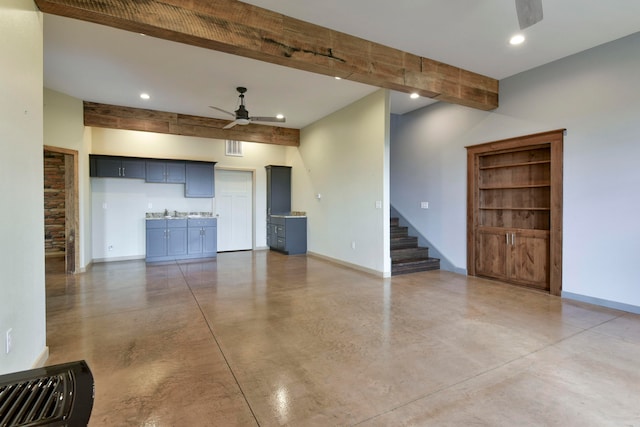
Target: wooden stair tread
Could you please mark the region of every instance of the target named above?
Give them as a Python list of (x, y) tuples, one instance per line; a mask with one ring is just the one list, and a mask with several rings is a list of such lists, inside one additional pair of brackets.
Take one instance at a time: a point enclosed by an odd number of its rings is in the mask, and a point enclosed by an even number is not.
[(440, 269), (440, 259), (429, 257), (429, 248), (418, 246), (418, 237), (408, 235), (408, 227), (400, 226), (398, 218), (391, 218), (390, 239), (390, 244), (392, 264), (392, 275), (406, 274), (423, 271), (436, 270)]

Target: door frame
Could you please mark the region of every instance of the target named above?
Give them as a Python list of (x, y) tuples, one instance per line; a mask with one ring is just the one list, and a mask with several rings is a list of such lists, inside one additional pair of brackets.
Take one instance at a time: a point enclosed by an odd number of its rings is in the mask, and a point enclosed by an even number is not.
[(79, 201), (78, 178), (78, 151), (74, 150), (51, 146), (47, 145), (43, 145), (43, 153), (46, 151), (63, 154), (65, 158), (65, 258), (65, 269), (66, 273), (74, 274), (78, 272), (78, 267), (80, 263), (79, 236)]
[[(257, 226), (256, 221), (256, 169), (252, 168), (244, 168), (224, 167), (220, 167), (216, 165), (215, 171), (245, 172), (251, 173), (252, 181), (252, 189), (251, 193), (252, 203), (252, 208), (251, 217), (252, 225), (251, 250), (256, 250), (256, 230)], [(217, 208), (217, 200), (216, 203), (216, 216), (218, 215)], [(216, 178), (215, 182), (218, 182), (217, 177)], [(217, 191), (214, 192), (217, 194)]]
[(560, 297), (562, 289), (562, 262), (563, 186), (563, 139), (566, 129), (559, 129), (551, 131), (522, 136), (465, 147), (467, 151), (467, 270), (469, 275), (476, 276), (475, 261), (476, 257), (475, 244), (476, 231), (478, 227), (479, 209), (478, 168), (479, 156), (492, 152), (503, 151), (532, 146), (549, 146), (551, 154), (550, 227), (549, 246), (549, 293)]

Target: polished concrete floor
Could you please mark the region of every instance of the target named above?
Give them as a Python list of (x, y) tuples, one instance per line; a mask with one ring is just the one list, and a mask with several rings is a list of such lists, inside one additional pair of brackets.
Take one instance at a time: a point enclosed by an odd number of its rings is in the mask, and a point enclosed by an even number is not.
[(216, 261), (146, 265), (142, 260), (93, 265), (87, 273), (66, 276), (47, 266), (47, 335), (51, 364), (86, 359), (95, 375), (96, 397), (90, 425), (97, 426), (557, 426), (640, 426), (640, 316), (565, 300), (505, 284), (438, 271), (382, 279), (315, 258), (260, 252), (221, 253)]

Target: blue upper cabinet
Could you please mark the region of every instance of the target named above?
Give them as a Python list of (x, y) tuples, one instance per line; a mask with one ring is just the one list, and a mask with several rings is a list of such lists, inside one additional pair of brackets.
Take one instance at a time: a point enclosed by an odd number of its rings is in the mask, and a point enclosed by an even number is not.
[(150, 183), (173, 183), (185, 185), (185, 198), (214, 198), (214, 172), (215, 162), (180, 160), (154, 159), (99, 155), (90, 155), (90, 177), (99, 177), (138, 178)]
[(145, 160), (140, 158), (132, 158), (111, 156), (90, 155), (90, 176), (95, 177), (113, 177), (122, 178), (145, 179)]
[(186, 174), (185, 197), (192, 198), (214, 198), (214, 169), (215, 163), (207, 162), (186, 162)]
[(146, 160), (146, 182), (163, 183), (185, 183), (185, 161)]

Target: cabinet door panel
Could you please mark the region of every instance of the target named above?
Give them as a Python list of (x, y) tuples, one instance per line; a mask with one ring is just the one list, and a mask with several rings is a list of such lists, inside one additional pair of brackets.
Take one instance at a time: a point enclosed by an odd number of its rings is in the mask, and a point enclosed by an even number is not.
[(214, 163), (206, 163), (186, 162), (186, 174), (185, 197), (200, 198), (210, 198), (214, 197)]
[(203, 240), (202, 238), (203, 245), (203, 254), (208, 255), (215, 255), (217, 252), (217, 227), (203, 227)]
[(515, 234), (512, 249), (513, 253), (511, 267), (511, 278), (516, 281), (544, 289), (549, 289), (549, 239), (547, 235), (533, 236), (526, 236), (519, 234)]
[(185, 162), (167, 162), (165, 166), (166, 166), (166, 183), (185, 183)]
[(146, 233), (146, 257), (149, 258), (165, 256), (167, 254), (166, 237), (166, 228), (162, 227), (163, 228), (147, 228)]
[(122, 158), (122, 170), (121, 177), (140, 179), (144, 179), (146, 174), (145, 167), (145, 161), (140, 159), (130, 159)]
[(165, 163), (161, 161), (147, 160), (146, 163), (146, 176), (145, 178), (146, 182), (153, 182), (160, 183), (165, 182)]
[(172, 256), (177, 255), (187, 255), (187, 228), (168, 228), (168, 247), (167, 254)]
[(477, 231), (476, 252), (476, 274), (481, 275), (504, 279), (508, 278), (507, 267), (507, 252), (506, 233), (482, 230)]
[(118, 158), (113, 158), (104, 157), (96, 159), (96, 176), (101, 177), (120, 177), (121, 173), (122, 161)]
[(198, 227), (188, 227), (188, 254), (201, 254), (203, 250), (202, 239), (202, 228)]

